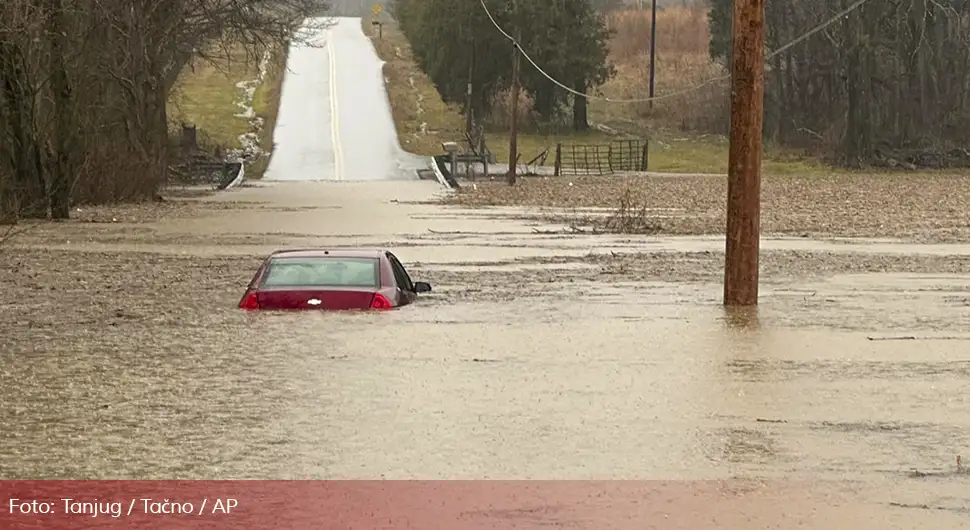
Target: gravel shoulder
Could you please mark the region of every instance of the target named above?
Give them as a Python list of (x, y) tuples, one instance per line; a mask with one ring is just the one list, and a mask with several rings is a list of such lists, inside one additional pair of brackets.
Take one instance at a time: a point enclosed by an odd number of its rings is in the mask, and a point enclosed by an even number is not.
[[(808, 177), (764, 176), (762, 184), (762, 230), (764, 234), (795, 235), (809, 237), (877, 237), (929, 243), (963, 242), (970, 239), (970, 176), (949, 174), (840, 174)], [(590, 222), (590, 208), (617, 209), (626, 198), (628, 215), (642, 216), (661, 233), (672, 235), (708, 235), (724, 233), (727, 186), (725, 177), (703, 176), (655, 176), (573, 177), (526, 178), (513, 187), (498, 179), (469, 183), (441, 201), (447, 204), (473, 208), (514, 206), (548, 209), (541, 215), (552, 221), (582, 224)]]

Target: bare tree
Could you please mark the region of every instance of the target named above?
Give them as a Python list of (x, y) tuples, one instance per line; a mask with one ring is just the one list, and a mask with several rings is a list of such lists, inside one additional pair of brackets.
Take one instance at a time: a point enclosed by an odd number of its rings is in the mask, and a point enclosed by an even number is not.
[[(835, 161), (852, 166), (895, 161), (923, 165), (970, 165), (970, 97), (970, 32), (970, 3), (963, 0), (890, 0), (863, 4), (799, 44), (772, 58), (767, 74), (765, 131), (770, 138), (784, 144), (816, 148), (829, 154)], [(824, 0), (817, 2), (769, 2), (767, 6), (767, 47), (775, 50), (803, 35), (808, 29), (857, 4), (851, 0)], [(712, 0), (712, 53), (723, 58), (729, 51), (730, 1)]]
[(165, 180), (169, 161), (169, 123), (165, 104), (181, 72), (195, 57), (223, 63), (240, 48), (255, 62), (269, 46), (284, 46), (294, 39), (294, 31), (306, 18), (327, 12), (327, 4), (318, 0), (6, 0), (0, 3), (0, 221), (11, 224), (24, 217), (68, 218), (72, 202), (100, 203), (152, 198)]

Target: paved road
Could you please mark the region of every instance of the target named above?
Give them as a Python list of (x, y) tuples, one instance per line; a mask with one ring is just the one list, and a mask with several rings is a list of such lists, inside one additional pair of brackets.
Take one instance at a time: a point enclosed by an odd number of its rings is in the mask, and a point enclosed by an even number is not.
[(275, 149), (264, 179), (270, 181), (328, 180), (339, 181), (417, 179), (415, 169), (428, 167), (427, 160), (404, 152), (399, 144), (383, 81), (382, 64), (369, 39), (364, 35), (359, 18), (308, 19), (290, 50), (282, 89), (280, 109), (274, 136)]

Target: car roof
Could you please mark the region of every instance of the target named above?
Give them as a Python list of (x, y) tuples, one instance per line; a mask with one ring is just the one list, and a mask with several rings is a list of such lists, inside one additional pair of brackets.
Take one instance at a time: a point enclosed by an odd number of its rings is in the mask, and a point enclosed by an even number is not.
[(382, 249), (362, 248), (347, 248), (329, 249), (320, 248), (316, 249), (288, 249), (275, 251), (269, 257), (270, 259), (275, 258), (289, 257), (296, 258), (324, 258), (328, 257), (343, 258), (365, 258), (380, 259), (386, 251)]

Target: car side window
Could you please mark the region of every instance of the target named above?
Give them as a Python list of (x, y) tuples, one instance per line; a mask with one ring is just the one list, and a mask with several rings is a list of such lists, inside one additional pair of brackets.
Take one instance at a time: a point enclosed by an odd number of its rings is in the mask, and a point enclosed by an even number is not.
[(392, 266), (397, 283), (406, 290), (410, 291), (414, 291), (414, 285), (403, 266), (393, 254), (389, 253), (387, 255)]
[(399, 269), (393, 260), (389, 260), (391, 265), (395, 280), (395, 283), (400, 287), (405, 287), (406, 283), (399, 270)]
[(405, 280), (405, 283), (410, 291), (414, 291), (415, 287), (409, 275), (406, 270), (400, 262), (398, 262), (398, 266)]

